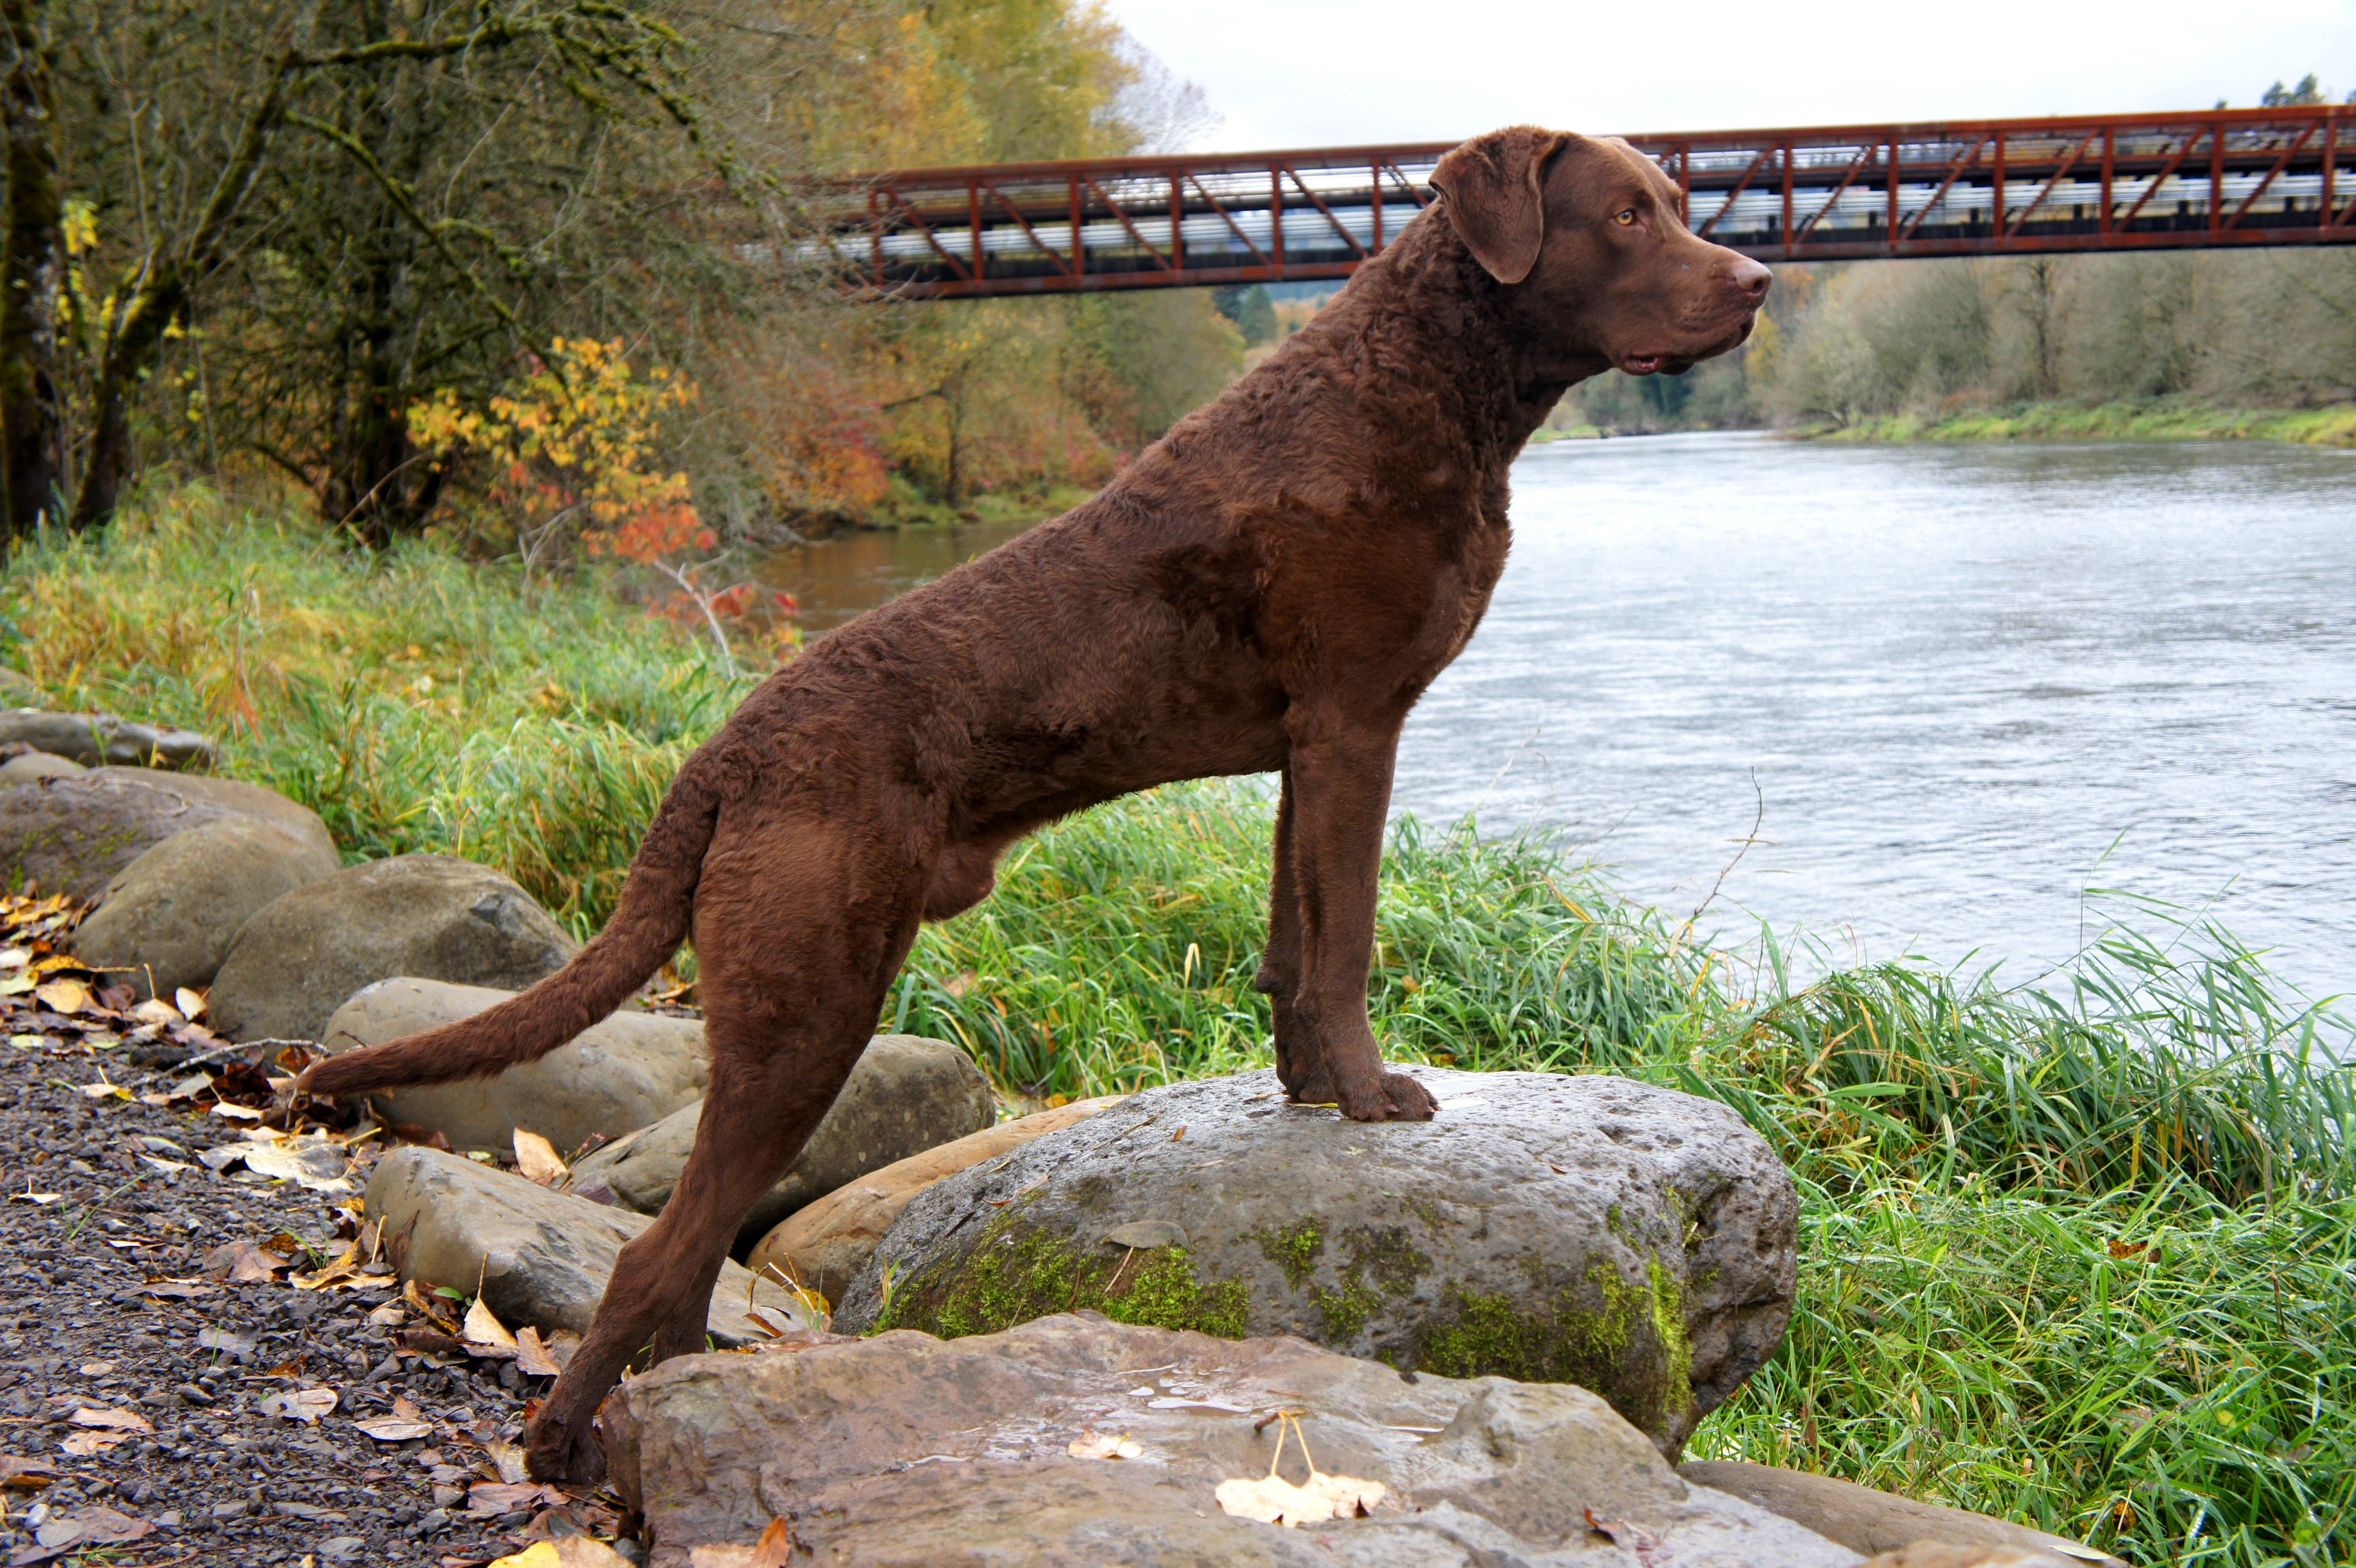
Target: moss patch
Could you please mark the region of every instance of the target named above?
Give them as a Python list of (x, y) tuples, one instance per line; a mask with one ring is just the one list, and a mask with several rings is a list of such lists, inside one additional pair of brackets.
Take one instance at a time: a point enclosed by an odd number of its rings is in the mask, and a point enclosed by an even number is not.
[(1281, 1270), (1289, 1285), (1297, 1291), (1306, 1283), (1324, 1246), (1324, 1236), (1313, 1219), (1303, 1219), (1280, 1232), (1264, 1227), (1248, 1233), (1246, 1239), (1256, 1241), (1263, 1254)]
[(871, 1332), (913, 1327), (949, 1338), (999, 1331), (1055, 1313), (1093, 1308), (1119, 1322), (1203, 1332), (1231, 1339), (1248, 1333), (1249, 1285), (1243, 1280), (1201, 1282), (1186, 1248), (1175, 1246), (1136, 1251), (1082, 1248), (1068, 1236), (1028, 1222), (1020, 1208), (993, 1221), (969, 1253), (943, 1261), (896, 1290)]
[(1649, 1260), (1644, 1282), (1632, 1285), (1601, 1260), (1590, 1265), (1584, 1280), (1563, 1286), (1538, 1310), (1522, 1310), (1506, 1296), (1475, 1294), (1452, 1286), (1446, 1295), (1455, 1320), (1426, 1332), (1416, 1349), (1416, 1368), (1459, 1379), (1497, 1374), (1524, 1381), (1570, 1382), (1598, 1392), (1633, 1423), (1651, 1433), (1691, 1405), (1691, 1351), (1684, 1323), (1684, 1294), (1674, 1275), (1655, 1260)]

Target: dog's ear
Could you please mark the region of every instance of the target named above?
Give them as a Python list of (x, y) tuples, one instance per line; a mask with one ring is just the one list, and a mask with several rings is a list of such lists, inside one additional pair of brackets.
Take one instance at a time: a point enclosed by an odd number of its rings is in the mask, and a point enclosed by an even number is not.
[(1474, 138), (1453, 148), (1440, 159), (1430, 181), (1445, 197), (1448, 218), (1477, 260), (1501, 283), (1511, 285), (1524, 281), (1537, 263), (1544, 235), (1543, 183), (1547, 161), (1570, 140), (1569, 134), (1516, 125)]

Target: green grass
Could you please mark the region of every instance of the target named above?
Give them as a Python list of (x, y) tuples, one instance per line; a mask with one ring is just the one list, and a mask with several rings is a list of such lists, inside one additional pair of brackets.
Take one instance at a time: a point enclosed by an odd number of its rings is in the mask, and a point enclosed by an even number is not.
[(1986, 441), (2029, 439), (2256, 439), (2339, 446), (2356, 446), (2356, 406), (2340, 405), (2309, 409), (2248, 409), (2215, 407), (2192, 399), (2158, 398), (2094, 403), (2059, 400), (2003, 404), (1940, 415), (1912, 413), (1863, 418), (1842, 427), (1809, 432), (1815, 438), (1837, 441)]
[[(1762, 938), (1728, 950), (1640, 907), (1547, 845), (1403, 822), (1386, 856), (1371, 1006), (1391, 1057), (1483, 1069), (1612, 1070), (1721, 1099), (1790, 1161), (1804, 1196), (1799, 1305), (1783, 1352), (1700, 1432), (1695, 1453), (1804, 1466), (2078, 1535), (2140, 1563), (2315, 1564), (2356, 1561), (2356, 1211), (2348, 1023), (2288, 993), (2228, 933), (2141, 906), (2075, 963), (2031, 989), (1905, 962), (1838, 969)], [(16, 661), (62, 699), (221, 733), (230, 772), (273, 784), (320, 810), (355, 856), (441, 848), (504, 867), (583, 932), (595, 927), (670, 770), (748, 683), (723, 680), (695, 639), (581, 581), (525, 607), (513, 577), (418, 544), (374, 561), (277, 513), (239, 514), (189, 494), (156, 499), (104, 539), (20, 551), (0, 593)], [(1270, 803), (1253, 785), (1171, 787), (1062, 823), (1010, 853), (994, 898), (922, 938), (884, 1014), (885, 1025), (958, 1040), (1010, 1095), (1073, 1097), (1268, 1063), (1268, 1006), (1250, 985), (1263, 936)]]

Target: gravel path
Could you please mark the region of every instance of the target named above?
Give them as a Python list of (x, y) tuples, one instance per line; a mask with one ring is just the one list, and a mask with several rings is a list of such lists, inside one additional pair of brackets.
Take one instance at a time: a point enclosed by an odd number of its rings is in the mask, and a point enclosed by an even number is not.
[[(81, 1092), (104, 1072), (128, 1084), (137, 1054), (93, 1047), (94, 1027), (12, 996), (0, 1008), (0, 1178), (10, 1197), (0, 1208), (0, 1547), (9, 1563), (462, 1565), (481, 1563), (552, 1534), (614, 1534), (616, 1503), (584, 1494), (512, 1502), (513, 1449), (527, 1399), (546, 1390), (509, 1361), (456, 1361), (396, 1352), (393, 1335), (410, 1316), (389, 1287), (294, 1290), (289, 1277), (344, 1251), (353, 1193), (317, 1192), (238, 1168), (217, 1174), (198, 1155), (241, 1142), (239, 1124), (223, 1116)], [(399, 1397), (432, 1429), (426, 1436), (380, 1443), (354, 1423), (392, 1414)], [(267, 1282), (209, 1282), (241, 1251), (250, 1266), (274, 1265)], [(311, 1423), (268, 1412), (265, 1402), (304, 1412), (324, 1403), (332, 1390), (335, 1407)], [(294, 1262), (252, 1250), (281, 1235)]]

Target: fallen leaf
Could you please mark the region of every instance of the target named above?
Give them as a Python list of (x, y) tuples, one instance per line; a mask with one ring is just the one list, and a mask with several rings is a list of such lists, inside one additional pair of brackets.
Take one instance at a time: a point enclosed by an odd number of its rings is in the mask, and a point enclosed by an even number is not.
[(535, 1326), (525, 1326), (516, 1332), (518, 1370), (525, 1376), (553, 1377), (560, 1375), (562, 1369), (541, 1338)]
[(501, 1483), (519, 1484), (528, 1480), (523, 1451), (519, 1444), (496, 1439), (483, 1444), (484, 1450), (497, 1470)]
[(146, 1417), (135, 1412), (101, 1407), (78, 1407), (70, 1419), (72, 1424), (79, 1426), (136, 1433), (153, 1432), (154, 1428)]
[(198, 1348), (218, 1351), (240, 1359), (250, 1357), (256, 1347), (252, 1339), (230, 1331), (208, 1326), (199, 1329), (196, 1340)]
[(20, 1490), (37, 1490), (48, 1485), (56, 1478), (56, 1468), (46, 1461), (0, 1454), (0, 1486)]
[(530, 1482), (513, 1483), (482, 1481), (469, 1487), (467, 1503), (469, 1513), (492, 1516), (540, 1508), (562, 1507), (567, 1500), (563, 1494), (552, 1487)]
[(213, 1294), (214, 1286), (196, 1280), (166, 1279), (149, 1282), (141, 1287), (140, 1294), (161, 1299), (194, 1299)]
[(1188, 1130), (1186, 1126), (1182, 1125), (1172, 1133), (1169, 1141), (1173, 1142), (1183, 1140)]
[(234, 1104), (227, 1101), (217, 1101), (209, 1108), (209, 1113), (233, 1120), (259, 1122), (264, 1114), (262, 1111)]
[(540, 1134), (519, 1128), (513, 1131), (512, 1139), (519, 1174), (537, 1185), (549, 1186), (561, 1181), (568, 1175), (568, 1168), (549, 1140)]
[(1592, 1508), (1583, 1509), (1584, 1518), (1590, 1530), (1606, 1536), (1616, 1546), (1636, 1556), (1641, 1563), (1650, 1563), (1662, 1543), (1660, 1539), (1643, 1528), (1628, 1521), (1600, 1518)]
[(114, 1370), (115, 1363), (112, 1361), (101, 1360), (83, 1364), (79, 1369), (80, 1375), (93, 1378), (105, 1376)]
[(331, 1388), (321, 1387), (284, 1391), (266, 1397), (258, 1407), (261, 1413), (305, 1423), (315, 1423), (336, 1408), (339, 1399), (337, 1391)]
[(20, 1193), (10, 1194), (10, 1202), (26, 1202), (39, 1206), (52, 1205), (62, 1200), (64, 1195), (57, 1193), (39, 1193), (29, 1190)]
[(788, 1568), (796, 1544), (788, 1523), (783, 1517), (775, 1517), (755, 1543), (752, 1561), (755, 1568)]
[(142, 1024), (152, 1024), (166, 1026), (186, 1022), (184, 1016), (169, 1004), (157, 999), (151, 999), (138, 1003), (132, 1010), (131, 1016)]
[(233, 1283), (272, 1282), (277, 1272), (290, 1267), (286, 1260), (248, 1240), (241, 1240), (219, 1246), (207, 1254), (204, 1269), (206, 1278)]
[(430, 1437), (434, 1430), (429, 1423), (391, 1414), (360, 1420), (352, 1423), (362, 1433), (380, 1443), (394, 1443)]
[[(535, 1541), (522, 1552), (495, 1560), (487, 1568), (629, 1568), (630, 1562), (607, 1544), (590, 1536), (575, 1535), (551, 1541)], [(699, 1547), (698, 1553), (707, 1549)]]
[(356, 1185), (348, 1177), (348, 1164), (342, 1151), (323, 1136), (248, 1146), (243, 1152), (246, 1168), (278, 1180), (292, 1180), (305, 1189), (323, 1192), (351, 1192)]
[[(1385, 1499), (1388, 1489), (1383, 1483), (1343, 1475), (1326, 1475), (1317, 1470), (1296, 1419), (1289, 1414), (1280, 1418), (1280, 1439), (1268, 1476), (1256, 1478), (1236, 1477), (1220, 1482), (1214, 1497), (1226, 1514), (1290, 1527), (1324, 1522), (1333, 1519), (1363, 1517)], [(1299, 1487), (1282, 1478), (1279, 1470), (1288, 1432), (1299, 1438), (1310, 1479)]]
[(1066, 1445), (1067, 1454), (1076, 1458), (1106, 1459), (1128, 1459), (1141, 1456), (1144, 1449), (1128, 1434), (1112, 1435), (1089, 1429), (1078, 1439)]
[(177, 988), (174, 1000), (179, 1013), (191, 1021), (199, 1019), (206, 1011), (207, 1000), (204, 995), (187, 987)]
[(1141, 1250), (1186, 1245), (1187, 1234), (1180, 1226), (1168, 1220), (1150, 1219), (1124, 1224), (1108, 1232), (1103, 1239), (1106, 1243)]
[(91, 1005), (91, 994), (89, 987), (80, 981), (72, 979), (59, 979), (42, 983), (34, 988), (33, 994), (43, 1004), (58, 1014), (70, 1016), (85, 1010)]
[(478, 1359), (506, 1359), (515, 1358), (520, 1348), (514, 1336), (501, 1324), (483, 1299), (477, 1297), (466, 1313), (459, 1335), (468, 1354)]

